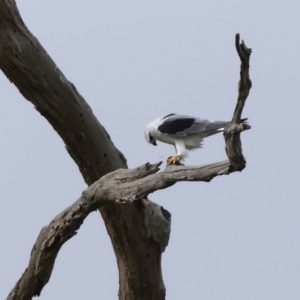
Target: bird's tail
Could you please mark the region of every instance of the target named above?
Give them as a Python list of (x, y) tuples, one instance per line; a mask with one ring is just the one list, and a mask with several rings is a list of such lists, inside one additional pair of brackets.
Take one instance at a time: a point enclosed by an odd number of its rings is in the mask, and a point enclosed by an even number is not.
[(229, 121), (215, 121), (211, 123), (206, 126), (205, 131), (210, 131), (214, 132), (215, 130), (215, 133), (223, 131), (226, 126), (231, 122)]

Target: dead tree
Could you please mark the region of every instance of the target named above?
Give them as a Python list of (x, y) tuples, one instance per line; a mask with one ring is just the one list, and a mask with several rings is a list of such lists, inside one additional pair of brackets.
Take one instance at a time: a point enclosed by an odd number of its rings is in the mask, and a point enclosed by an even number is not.
[(109, 135), (94, 115), (90, 107), (71, 82), (69, 82), (38, 41), (31, 33), (22, 20), (14, 0), (0, 0), (0, 68), (7, 77), (49, 122), (64, 141), (67, 150), (77, 165), (88, 187), (77, 201), (60, 213), (46, 226), (42, 229), (32, 250), (28, 266), (6, 299), (29, 299), (40, 294), (43, 288), (50, 278), (58, 252), (63, 244), (74, 235), (90, 212), (99, 209), (107, 228), (117, 260), (119, 272), (119, 300), (165, 299), (165, 288), (162, 277), (161, 264), (161, 255), (169, 241), (171, 213), (151, 201), (146, 197), (157, 190), (169, 187), (179, 181), (210, 181), (216, 176), (228, 174), (245, 168), (246, 162), (243, 156), (239, 133), (251, 127), (241, 117), (243, 107), (251, 86), (249, 75), (249, 60), (251, 52), (236, 34), (236, 48), (241, 60), (241, 67), (238, 99), (232, 120), (224, 132), (228, 160), (198, 167), (175, 166), (167, 167), (163, 172), (158, 172), (161, 163), (144, 165), (134, 169), (127, 169), (125, 156), (114, 146)]

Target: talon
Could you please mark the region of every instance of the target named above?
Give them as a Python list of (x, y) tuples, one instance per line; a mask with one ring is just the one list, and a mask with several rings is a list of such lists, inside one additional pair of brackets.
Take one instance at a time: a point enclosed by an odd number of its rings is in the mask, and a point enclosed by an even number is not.
[(167, 159), (167, 165), (184, 165), (179, 161), (183, 158), (179, 155), (174, 156), (172, 158), (172, 156)]

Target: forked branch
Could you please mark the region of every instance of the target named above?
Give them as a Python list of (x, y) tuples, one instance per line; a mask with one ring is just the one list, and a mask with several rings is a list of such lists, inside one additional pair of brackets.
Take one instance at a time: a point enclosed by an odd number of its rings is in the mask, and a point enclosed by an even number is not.
[[(249, 78), (249, 62), (251, 51), (244, 44), (239, 42), (239, 35), (236, 34), (236, 47), (241, 60), (241, 67), (238, 99), (232, 121), (227, 127), (224, 133), (228, 160), (198, 167), (184, 166), (169, 166), (159, 173), (161, 162), (154, 164), (147, 164), (134, 169), (119, 169), (102, 177), (85, 190), (77, 201), (58, 215), (46, 226), (42, 229), (32, 250), (28, 267), (11, 292), (7, 299), (30, 299), (34, 296), (39, 295), (45, 285), (49, 280), (53, 269), (56, 257), (62, 245), (69, 239), (74, 236), (86, 217), (93, 211), (111, 202), (124, 204), (139, 200), (145, 206), (151, 205), (151, 201), (146, 199), (149, 194), (161, 189), (167, 188), (179, 181), (203, 181), (208, 182), (217, 176), (228, 174), (245, 169), (246, 162), (243, 156), (240, 138), (240, 133), (251, 127), (241, 119), (242, 111), (252, 83)], [(158, 242), (163, 252), (168, 242), (168, 236), (170, 229), (169, 213), (161, 207), (159, 214), (163, 216), (159, 221), (149, 218), (147, 222), (152, 222), (160, 228), (159, 232), (152, 231), (148, 233)], [(161, 234), (162, 230), (167, 234)]]

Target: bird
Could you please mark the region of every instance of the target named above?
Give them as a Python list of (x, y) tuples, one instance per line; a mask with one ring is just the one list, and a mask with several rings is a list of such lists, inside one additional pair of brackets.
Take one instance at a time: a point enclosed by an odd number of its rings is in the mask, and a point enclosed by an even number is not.
[(147, 142), (157, 147), (157, 141), (169, 144), (174, 145), (177, 154), (168, 158), (167, 161), (167, 165), (183, 165), (180, 160), (184, 160), (188, 155), (188, 150), (193, 150), (202, 147), (202, 142), (203, 138), (222, 132), (226, 126), (231, 122), (227, 121), (215, 121), (207, 119), (203, 119), (186, 115), (172, 113), (162, 117), (158, 118), (148, 124), (144, 132), (144, 136)]

